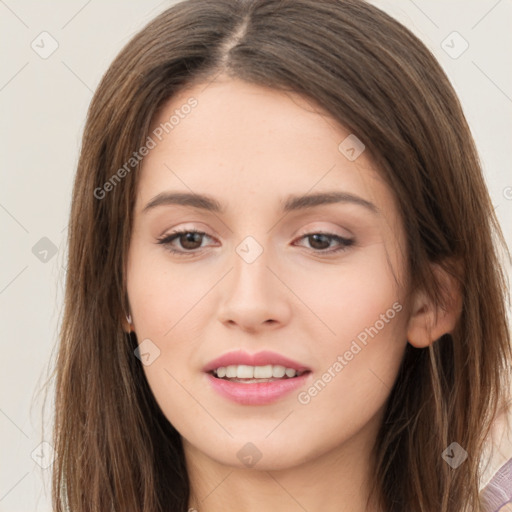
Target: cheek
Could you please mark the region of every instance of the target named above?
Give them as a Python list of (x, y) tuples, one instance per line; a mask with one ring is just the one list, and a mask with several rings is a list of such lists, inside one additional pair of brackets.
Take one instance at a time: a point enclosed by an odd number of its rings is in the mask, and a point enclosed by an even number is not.
[(183, 271), (178, 266), (169, 264), (164, 254), (158, 254), (154, 257), (142, 251), (134, 250), (133, 257), (134, 264), (130, 267), (128, 275), (127, 286), (135, 327), (139, 337), (160, 339), (165, 341), (172, 339), (176, 331), (188, 325), (187, 318), (190, 311), (197, 320), (197, 309), (201, 309), (201, 302), (214, 282), (209, 276), (205, 276), (190, 269)]
[(211, 309), (207, 309), (209, 292), (219, 278), (213, 274), (193, 270), (192, 265), (185, 270), (174, 264), (170, 264), (163, 251), (150, 251), (135, 244), (130, 255), (127, 279), (127, 289), (134, 326), (139, 344), (145, 343), (151, 353), (151, 364), (144, 365), (143, 369), (157, 401), (168, 404), (164, 410), (186, 410), (191, 406), (190, 399), (182, 390), (187, 387), (190, 380), (190, 364), (197, 349), (196, 344), (211, 316)]
[[(336, 421), (344, 421), (348, 418), (356, 422), (369, 417), (382, 405), (392, 388), (405, 350), (407, 318), (403, 292), (397, 286), (393, 272), (382, 248), (376, 245), (373, 251), (367, 250), (365, 256), (351, 259), (347, 258), (343, 263), (324, 274), (319, 274), (294, 282), (295, 289), (302, 287), (296, 294), (307, 298), (307, 304), (315, 314), (314, 321), (304, 323), (303, 327), (308, 332), (307, 339), (315, 340), (314, 353), (319, 364), (315, 382), (302, 397), (302, 404), (309, 404), (307, 408), (318, 411), (319, 417), (325, 414), (332, 415), (334, 428)], [(329, 412), (334, 403), (340, 406), (340, 412)]]
[(145, 351), (150, 353), (149, 361), (142, 360), (144, 373), (154, 397), (164, 414), (178, 430), (193, 431), (195, 425), (188, 420), (201, 414), (201, 409), (186, 391), (192, 388), (190, 368), (188, 364), (194, 351), (194, 341), (197, 337), (204, 314), (202, 300), (212, 284), (188, 272), (170, 271), (170, 266), (163, 255), (151, 258), (147, 252), (133, 250), (133, 263), (129, 268), (127, 283), (127, 288), (133, 320), (141, 354)]
[(287, 277), (289, 285), (299, 297), (303, 297), (311, 315), (302, 305), (298, 305), (311, 321), (304, 326), (309, 330), (310, 338), (319, 340), (314, 348), (329, 352), (349, 349), (351, 341), (358, 338), (364, 343), (365, 338), (378, 340), (381, 346), (387, 343), (400, 342), (405, 332), (406, 325), (402, 291), (397, 284), (395, 275), (400, 275), (398, 271), (391, 268), (382, 245), (376, 244), (357, 253), (349, 255), (337, 265), (326, 266), (317, 272), (291, 272)]

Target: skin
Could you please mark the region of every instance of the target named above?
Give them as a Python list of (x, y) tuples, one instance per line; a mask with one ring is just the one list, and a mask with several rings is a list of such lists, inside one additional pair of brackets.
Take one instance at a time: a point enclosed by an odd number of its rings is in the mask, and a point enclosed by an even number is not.
[[(189, 506), (201, 511), (350, 511), (381, 510), (375, 502), (365, 508), (373, 473), (371, 451), (407, 342), (423, 347), (452, 328), (455, 317), (448, 311), (438, 315), (421, 293), (407, 296), (403, 226), (391, 190), (381, 179), (366, 150), (351, 162), (337, 148), (350, 133), (309, 100), (294, 94), (280, 92), (221, 76), (214, 83), (191, 86), (167, 102), (152, 122), (155, 129), (193, 96), (199, 102), (144, 159), (138, 189), (127, 269), (127, 287), (132, 323), (124, 328), (135, 330), (139, 343), (148, 338), (161, 352), (143, 371), (164, 414), (182, 436), (192, 490)], [(202, 370), (204, 364), (225, 353), (240, 348), (250, 353), (272, 350), (307, 365), (312, 371), (304, 387), (273, 404), (260, 406), (234, 404), (211, 389)], [(307, 405), (299, 402), (297, 393), (305, 391), (345, 353), (359, 334), (377, 322), (397, 302), (401, 308)], [(354, 194), (376, 205), (376, 212), (354, 203), (335, 203), (283, 214), (280, 202), (290, 194), (300, 195), (334, 190)], [(222, 214), (181, 205), (162, 205), (143, 211), (144, 207), (164, 190), (213, 195), (226, 209)], [(171, 247), (193, 255), (177, 256), (157, 240), (175, 230), (192, 228), (208, 233), (194, 244), (183, 237), (172, 242)], [(249, 265), (235, 250), (248, 235), (255, 239), (264, 252)], [(316, 241), (303, 235), (321, 231), (355, 240), (353, 244), (336, 253), (325, 254), (341, 245), (332, 239)], [(250, 469), (236, 455), (250, 441), (261, 454), (261, 459)]]

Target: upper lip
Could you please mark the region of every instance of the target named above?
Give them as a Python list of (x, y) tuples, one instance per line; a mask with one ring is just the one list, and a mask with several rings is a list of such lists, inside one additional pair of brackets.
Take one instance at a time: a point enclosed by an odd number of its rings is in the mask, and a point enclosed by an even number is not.
[(274, 352), (268, 351), (262, 351), (254, 354), (250, 354), (241, 350), (228, 352), (209, 362), (203, 369), (204, 372), (210, 372), (218, 368), (233, 365), (266, 366), (267, 365), (280, 365), (289, 368), (294, 369), (298, 372), (305, 371), (309, 371), (308, 367), (291, 359)]

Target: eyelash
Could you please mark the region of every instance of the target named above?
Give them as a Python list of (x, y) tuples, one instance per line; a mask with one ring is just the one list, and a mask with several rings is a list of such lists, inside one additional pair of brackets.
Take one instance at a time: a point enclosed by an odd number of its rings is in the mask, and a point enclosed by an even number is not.
[[(198, 253), (200, 249), (199, 250), (189, 251), (176, 250), (170, 245), (173, 241), (183, 235), (194, 233), (211, 238), (207, 233), (193, 229), (186, 229), (188, 230), (175, 231), (158, 239), (158, 244), (164, 245), (169, 252), (179, 256), (190, 256)], [(354, 244), (354, 239), (349, 239), (330, 233), (319, 231), (304, 234), (300, 239), (308, 238), (317, 235), (322, 235), (341, 244), (337, 249), (331, 250), (325, 250), (311, 249), (314, 253), (321, 254), (327, 254), (329, 255), (347, 250), (348, 247)]]

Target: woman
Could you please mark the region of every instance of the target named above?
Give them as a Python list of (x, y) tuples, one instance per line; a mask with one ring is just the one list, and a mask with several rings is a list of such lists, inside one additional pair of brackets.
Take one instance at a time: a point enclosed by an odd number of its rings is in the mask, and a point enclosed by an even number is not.
[(73, 192), (65, 309), (57, 371), (54, 489), (55, 510), (214, 511), (218, 510), (475, 511), (489, 510), (487, 499), (479, 493), (484, 446), (494, 421), (509, 399), (510, 340), (505, 308), (505, 282), (496, 246), (503, 242), (467, 123), (448, 79), (426, 47), (396, 20), (361, 0), (216, 1), (186, 0), (165, 11), (131, 40), (107, 71), (91, 103)]

